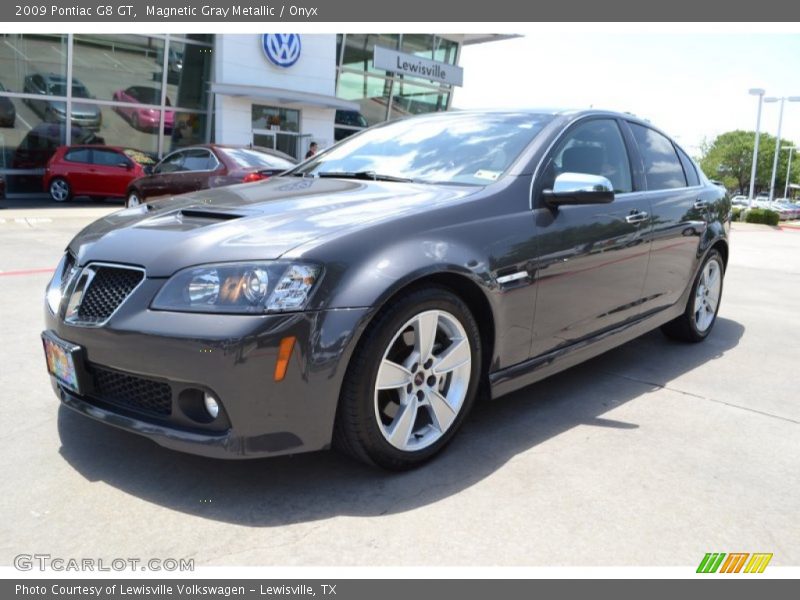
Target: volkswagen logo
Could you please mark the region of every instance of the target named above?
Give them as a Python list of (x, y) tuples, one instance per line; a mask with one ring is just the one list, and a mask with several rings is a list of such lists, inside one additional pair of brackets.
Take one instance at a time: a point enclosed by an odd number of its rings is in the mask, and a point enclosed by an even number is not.
[(290, 67), (296, 63), (300, 56), (301, 50), (301, 43), (299, 34), (264, 34), (262, 40), (262, 45), (265, 55), (270, 62), (279, 67), (286, 68)]

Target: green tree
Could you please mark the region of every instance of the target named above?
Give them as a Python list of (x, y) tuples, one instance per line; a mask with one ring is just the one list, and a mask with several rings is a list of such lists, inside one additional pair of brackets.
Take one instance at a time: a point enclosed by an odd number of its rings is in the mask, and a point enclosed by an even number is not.
[[(736, 130), (721, 134), (712, 143), (704, 142), (701, 148), (702, 154), (699, 163), (705, 174), (711, 179), (721, 181), (729, 190), (746, 194), (749, 190), (755, 132), (751, 131)], [(768, 192), (771, 178), (775, 147), (775, 137), (763, 132), (760, 137), (755, 192)], [(786, 181), (786, 174), (789, 155), (788, 150), (782, 150), (779, 157), (775, 188), (776, 197), (782, 196)], [(797, 183), (800, 179), (800, 161), (793, 155), (790, 183)], [(780, 145), (784, 147), (796, 144), (784, 139)]]

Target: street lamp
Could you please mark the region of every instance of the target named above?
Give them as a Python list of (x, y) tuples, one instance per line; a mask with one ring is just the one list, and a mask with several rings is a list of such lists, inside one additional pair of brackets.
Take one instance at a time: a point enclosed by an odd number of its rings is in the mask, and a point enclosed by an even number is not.
[(789, 154), (787, 168), (786, 182), (785, 183), (784, 198), (788, 198), (789, 178), (790, 178), (792, 155), (793, 151), (796, 150), (795, 146), (782, 147), (782, 149), (789, 149)]
[(752, 161), (750, 183), (748, 199), (751, 205), (754, 198), (754, 192), (756, 173), (757, 160), (760, 136), (760, 124), (763, 100), (765, 90), (760, 88), (753, 88), (749, 90), (749, 94), (758, 96), (757, 122), (756, 123), (755, 142)]
[(782, 121), (784, 104), (787, 99), (790, 102), (800, 102), (800, 96), (790, 96), (788, 97), (770, 97), (764, 98), (764, 102), (771, 103), (776, 102), (780, 102), (778, 126), (776, 143), (771, 180), (769, 198), (769, 202), (772, 203), (774, 196), (774, 189), (777, 170), (778, 157), (780, 149), (781, 135)]

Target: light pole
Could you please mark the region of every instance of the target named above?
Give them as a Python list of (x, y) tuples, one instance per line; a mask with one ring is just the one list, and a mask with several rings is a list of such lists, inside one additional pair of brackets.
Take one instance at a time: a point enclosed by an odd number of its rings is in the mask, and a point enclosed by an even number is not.
[(778, 158), (780, 149), (781, 135), (782, 121), (784, 104), (787, 99), (790, 102), (796, 102), (800, 101), (800, 97), (796, 96), (790, 96), (788, 97), (772, 97), (764, 98), (764, 102), (772, 103), (773, 102), (780, 102), (779, 116), (776, 143), (770, 187), (769, 198), (769, 202), (772, 203), (774, 196), (775, 178), (776, 180)]
[(789, 146), (782, 149), (789, 149), (789, 154), (787, 168), (786, 182), (785, 183), (784, 198), (788, 198), (788, 193), (789, 181), (791, 169), (792, 154), (796, 147), (794, 146)]
[(757, 122), (756, 123), (755, 141), (752, 161), (750, 182), (748, 200), (751, 205), (754, 198), (754, 189), (755, 185), (757, 161), (760, 136), (760, 124), (763, 100), (765, 90), (760, 88), (753, 88), (749, 90), (749, 94), (758, 96)]

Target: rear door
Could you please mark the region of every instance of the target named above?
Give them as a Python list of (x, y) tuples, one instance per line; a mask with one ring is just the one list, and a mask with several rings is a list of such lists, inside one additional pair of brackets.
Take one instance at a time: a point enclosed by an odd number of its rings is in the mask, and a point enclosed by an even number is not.
[(148, 199), (169, 194), (178, 193), (173, 190), (177, 187), (176, 180), (184, 169), (183, 164), (185, 155), (185, 151), (177, 151), (168, 155), (154, 167), (152, 175), (138, 179), (136, 185), (144, 198)]
[(652, 241), (649, 267), (643, 292), (648, 308), (663, 308), (677, 301), (691, 280), (697, 257), (700, 239), (707, 226), (710, 199), (705, 197), (705, 190), (691, 160), (661, 133), (640, 123), (627, 122), (641, 158), (652, 215)]
[(110, 149), (93, 148), (92, 159), (94, 171), (94, 190), (92, 194), (99, 196), (124, 196), (133, 171), (133, 164), (128, 158), (118, 151)]
[(184, 193), (198, 190), (207, 189), (210, 185), (210, 179), (215, 176), (215, 171), (219, 169), (222, 165), (213, 153), (209, 150), (205, 148), (192, 148), (184, 151), (185, 155), (183, 163), (184, 170), (176, 178), (176, 193)]
[[(593, 117), (579, 121), (566, 132), (543, 163), (543, 168), (534, 185), (534, 209), (538, 250), (536, 268), (537, 296), (531, 356), (538, 356), (581, 341), (635, 318), (641, 313), (642, 292), (648, 265), (649, 202), (638, 186), (629, 150), (618, 119)], [(552, 188), (556, 176), (562, 173), (579, 173), (603, 176), (611, 180), (616, 196), (613, 203), (551, 207), (544, 200), (540, 191)]]

